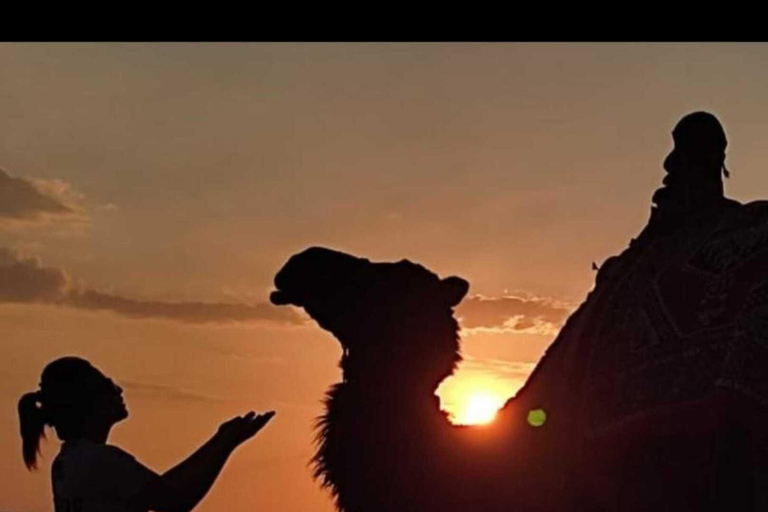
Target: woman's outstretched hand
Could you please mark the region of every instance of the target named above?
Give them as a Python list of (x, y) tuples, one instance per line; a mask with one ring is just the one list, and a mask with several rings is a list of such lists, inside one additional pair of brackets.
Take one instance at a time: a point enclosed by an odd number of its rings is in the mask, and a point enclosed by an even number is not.
[(189, 457), (159, 477), (147, 484), (144, 489), (131, 499), (131, 509), (185, 512), (191, 511), (207, 493), (235, 448), (252, 437), (267, 424), (275, 414), (274, 410), (258, 415), (252, 411), (245, 415), (236, 417), (222, 424), (214, 435)]
[(217, 431), (217, 437), (218, 437), (234, 448), (252, 437), (262, 429), (271, 419), (275, 415), (275, 411), (271, 411), (257, 415), (253, 410), (245, 415), (236, 417), (222, 424)]

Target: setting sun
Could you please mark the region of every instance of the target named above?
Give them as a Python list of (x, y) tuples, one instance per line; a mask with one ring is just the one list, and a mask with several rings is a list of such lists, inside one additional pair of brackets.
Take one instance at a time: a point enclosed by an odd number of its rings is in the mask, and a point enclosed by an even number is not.
[(452, 423), (458, 425), (476, 425), (487, 424), (493, 421), (498, 411), (508, 399), (514, 396), (523, 384), (533, 366), (532, 364), (516, 363), (488, 360), (479, 360), (468, 357), (459, 366), (458, 370), (441, 384), (436, 393), (440, 399), (442, 409), (447, 412)]
[(457, 418), (457, 423), (466, 424), (486, 424), (491, 422), (495, 417), (497, 412), (504, 405), (504, 399), (496, 395), (490, 393), (478, 392), (469, 396), (463, 411)]

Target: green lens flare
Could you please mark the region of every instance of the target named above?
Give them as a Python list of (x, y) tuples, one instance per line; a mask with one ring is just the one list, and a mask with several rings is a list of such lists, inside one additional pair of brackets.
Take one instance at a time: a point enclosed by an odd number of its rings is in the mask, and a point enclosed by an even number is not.
[(546, 421), (546, 412), (542, 409), (533, 409), (528, 412), (527, 421), (530, 426), (535, 427), (540, 427), (544, 425)]

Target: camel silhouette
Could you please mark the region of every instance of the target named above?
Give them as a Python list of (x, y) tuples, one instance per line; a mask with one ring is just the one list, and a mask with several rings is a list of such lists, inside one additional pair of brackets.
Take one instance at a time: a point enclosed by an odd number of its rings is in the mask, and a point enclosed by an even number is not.
[(560, 460), (556, 474), (551, 471), (552, 451), (558, 449), (547, 441), (547, 428), (535, 428), (526, 422), (527, 413), (510, 402), (491, 425), (481, 427), (451, 426), (434, 393), (440, 382), (452, 373), (460, 360), (458, 326), (452, 311), (468, 291), (468, 282), (458, 277), (441, 278), (420, 265), (405, 260), (395, 263), (376, 263), (329, 249), (314, 247), (292, 257), (275, 278), (277, 290), (271, 294), (272, 303), (302, 306), (319, 325), (334, 334), (341, 344), (343, 381), (333, 386), (326, 396), (326, 414), (318, 420), (318, 450), (314, 459), (317, 476), (334, 495), (338, 508), (346, 512), (409, 511), (445, 511), (560, 510), (579, 502), (577, 477), (565, 478), (567, 461)]

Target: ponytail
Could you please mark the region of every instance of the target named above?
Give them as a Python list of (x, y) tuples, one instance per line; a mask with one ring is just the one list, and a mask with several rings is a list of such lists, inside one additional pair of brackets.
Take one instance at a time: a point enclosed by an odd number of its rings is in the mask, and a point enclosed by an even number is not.
[(22, 439), (22, 453), (25, 464), (29, 470), (37, 469), (37, 457), (40, 451), (40, 439), (45, 437), (44, 428), (46, 424), (46, 417), (43, 409), (40, 404), (41, 392), (33, 392), (24, 394), (18, 404), (18, 408), (20, 424), (20, 431)]

